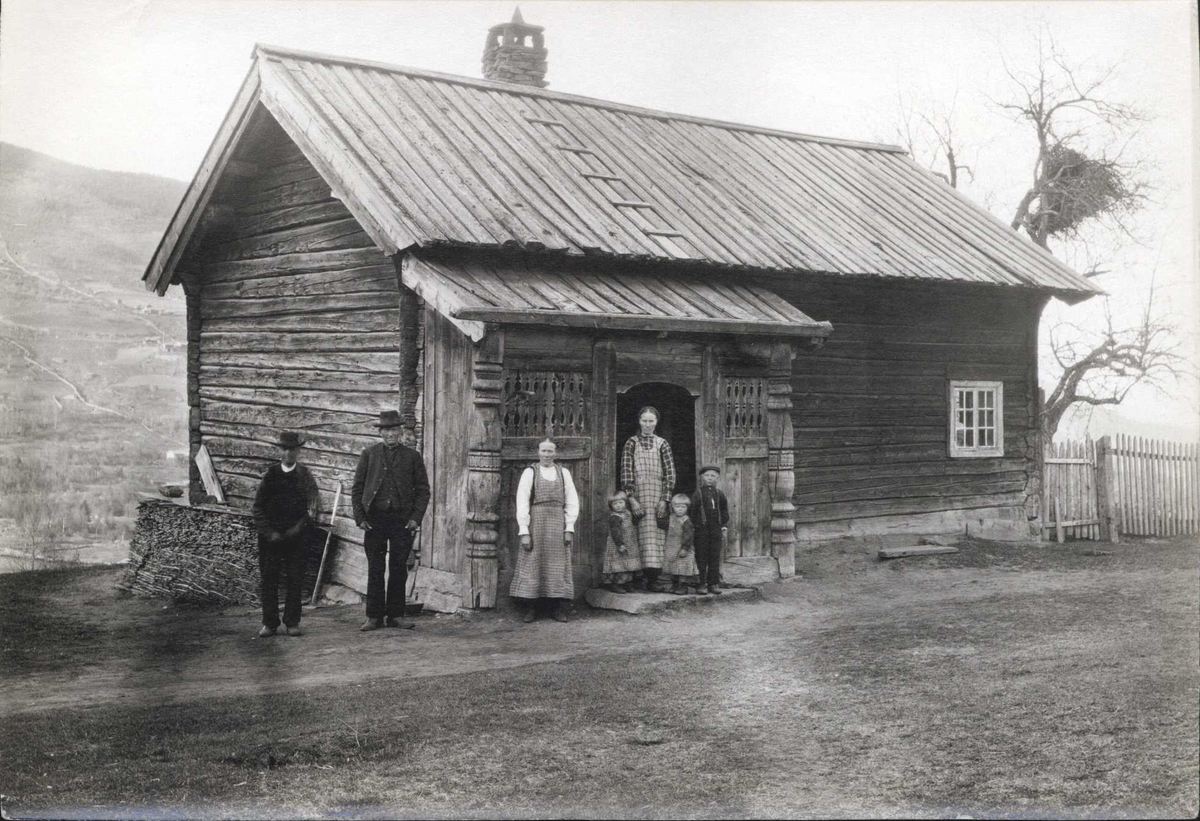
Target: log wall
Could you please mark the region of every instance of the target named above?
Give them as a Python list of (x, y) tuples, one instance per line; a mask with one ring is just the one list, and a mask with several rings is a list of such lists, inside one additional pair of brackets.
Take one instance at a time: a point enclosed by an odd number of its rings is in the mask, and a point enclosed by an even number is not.
[(207, 447), (230, 505), (249, 510), (262, 472), (278, 457), (274, 444), (281, 428), (301, 429), (307, 444), (301, 458), (311, 469), (321, 490), (324, 522), (332, 505), (338, 480), (343, 485), (336, 530), (346, 548), (338, 553), (331, 580), (363, 592), (367, 570), (349, 499), (357, 457), (364, 447), (379, 440), (374, 424), (380, 411), (406, 405), (408, 421), (420, 422), (421, 410), (412, 390), (401, 396), (401, 371), (419, 373), (423, 329), (403, 326), (403, 317), (420, 319), (411, 291), (402, 295), (395, 263), (379, 251), (298, 150), (288, 144), (229, 194), (223, 206), (233, 208), (234, 217), (220, 233), (207, 237), (198, 255), (196, 298), (189, 298), (189, 336), (195, 356), (194, 412), (200, 441)]
[[(833, 322), (834, 332), (819, 353), (797, 355), (792, 372), (796, 483), (794, 495), (798, 538), (808, 540), (899, 532), (960, 532), (971, 520), (1006, 519), (1019, 529), (1038, 508), (1036, 497), (1040, 490), (1037, 462), (1036, 342), (1042, 297), (998, 289), (851, 283), (821, 280), (781, 288), (779, 292), (813, 317)], [(1004, 382), (1004, 456), (1000, 458), (948, 458), (948, 382), (969, 379)]]

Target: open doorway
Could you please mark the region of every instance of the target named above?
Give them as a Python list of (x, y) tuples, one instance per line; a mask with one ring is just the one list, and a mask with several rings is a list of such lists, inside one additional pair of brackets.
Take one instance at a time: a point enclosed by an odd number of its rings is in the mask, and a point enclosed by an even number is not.
[(617, 397), (616, 434), (616, 474), (611, 481), (614, 486), (618, 483), (623, 449), (628, 438), (638, 432), (638, 411), (645, 406), (652, 406), (659, 410), (660, 418), (655, 433), (668, 441), (672, 450), (677, 476), (676, 493), (693, 493), (696, 483), (696, 438), (695, 399), (684, 387), (664, 382), (648, 382), (634, 386)]

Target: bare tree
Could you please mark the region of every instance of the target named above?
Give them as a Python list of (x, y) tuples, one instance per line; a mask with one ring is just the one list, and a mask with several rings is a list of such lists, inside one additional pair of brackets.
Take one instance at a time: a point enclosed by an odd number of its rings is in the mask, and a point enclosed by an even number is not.
[(917, 110), (900, 95), (899, 104), (902, 119), (896, 130), (898, 138), (914, 159), (923, 158), (930, 171), (943, 179), (953, 188), (958, 188), (958, 173), (964, 170), (973, 181), (973, 169), (962, 161), (959, 148), (960, 142), (955, 129), (955, 112), (958, 98), (957, 91), (948, 109), (944, 110), (936, 103), (931, 104), (929, 114)]
[(1150, 297), (1141, 313), (1139, 322), (1121, 327), (1116, 326), (1106, 304), (1104, 327), (1100, 331), (1065, 322), (1056, 325), (1049, 334), (1051, 352), (1062, 370), (1062, 375), (1045, 401), (1042, 423), (1046, 432), (1053, 435), (1067, 410), (1077, 404), (1095, 406), (1120, 404), (1134, 386), (1141, 384), (1163, 390), (1166, 386), (1190, 371), (1190, 361), (1180, 352), (1181, 345), (1172, 322), (1154, 314), (1154, 287), (1152, 281)]
[[(1048, 250), (1049, 239), (1077, 240), (1081, 226), (1097, 219), (1132, 239), (1126, 218), (1144, 205), (1148, 189), (1143, 163), (1127, 158), (1127, 152), (1146, 116), (1134, 106), (1106, 99), (1108, 85), (1117, 69), (1115, 64), (1086, 79), (1080, 78), (1050, 37), (1043, 35), (1038, 42), (1038, 59), (1032, 71), (1015, 70), (1001, 53), (1005, 72), (1015, 87), (1012, 101), (992, 101), (1019, 123), (1032, 127), (1037, 140), (1037, 153), (1033, 163), (1031, 184), (1017, 204), (1009, 225), (1015, 230), (1024, 230), (1035, 243)], [(1085, 275), (1095, 275), (1102, 271), (1086, 271)]]
[[(1038, 37), (1036, 58), (1028, 69), (1014, 67), (1002, 51), (1000, 59), (1012, 89), (1006, 98), (989, 100), (994, 108), (1032, 131), (1037, 149), (1030, 159), (1030, 181), (1010, 215), (1009, 225), (1090, 278), (1117, 270), (1109, 248), (1141, 242), (1133, 228), (1132, 216), (1146, 205), (1150, 190), (1147, 164), (1133, 155), (1140, 129), (1148, 117), (1135, 106), (1117, 101), (1111, 89), (1120, 64), (1087, 73), (1070, 62), (1046, 31)], [(1106, 302), (1102, 329), (1063, 321), (1049, 330), (1049, 346), (1061, 373), (1047, 399), (1042, 418), (1043, 429), (1052, 436), (1066, 412), (1074, 405), (1118, 405), (1138, 383), (1160, 388), (1191, 369), (1178, 352), (1180, 344), (1173, 323), (1155, 312), (1153, 287), (1136, 319), (1114, 319)], [(901, 98), (898, 137), (914, 158), (957, 188), (960, 170), (972, 176), (972, 169), (961, 161), (965, 146), (955, 126), (956, 96), (949, 108), (928, 104), (929, 115), (915, 110)]]

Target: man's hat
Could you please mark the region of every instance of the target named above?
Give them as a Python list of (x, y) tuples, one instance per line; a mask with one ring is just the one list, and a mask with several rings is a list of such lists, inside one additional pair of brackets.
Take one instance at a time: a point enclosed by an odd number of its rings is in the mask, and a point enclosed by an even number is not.
[(290, 449), (301, 447), (303, 444), (299, 433), (295, 431), (283, 431), (279, 434), (278, 441), (278, 447)]
[(721, 473), (720, 467), (713, 465), (708, 465), (700, 468), (697, 475), (701, 475), (708, 471), (714, 471), (719, 474)]
[(381, 411), (379, 420), (375, 426), (382, 429), (385, 428), (402, 427), (402, 424), (399, 412), (392, 410)]

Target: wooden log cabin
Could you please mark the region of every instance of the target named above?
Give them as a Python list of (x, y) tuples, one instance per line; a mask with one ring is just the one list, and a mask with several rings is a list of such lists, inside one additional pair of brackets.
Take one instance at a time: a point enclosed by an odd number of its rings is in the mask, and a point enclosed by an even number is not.
[[(429, 468), (435, 495), (422, 527), (420, 578), (463, 607), (490, 607), (505, 594), (516, 548), (513, 493), (520, 470), (535, 459), (537, 441), (552, 434), (580, 489), (582, 509), (573, 558), (579, 594), (598, 578), (606, 496), (618, 481), (620, 445), (635, 431), (637, 407), (650, 403), (664, 411), (659, 430), (675, 448), (682, 490), (692, 489), (698, 464), (720, 463), (735, 517), (726, 554), (791, 576), (796, 550), (823, 539), (890, 533), (961, 533), (969, 523), (1000, 522), (1030, 535), (1039, 533), (1037, 340), (1040, 311), (1052, 296), (1074, 303), (1099, 289), (922, 169), (897, 147), (810, 136), (625, 106), (544, 89), (545, 52), (540, 29), (516, 19), (489, 32), (483, 80), (258, 45), (248, 75), (143, 277), (149, 289), (184, 288), (188, 314), (188, 394), (192, 455), (203, 445), (232, 508), (247, 509), (280, 428), (300, 428), (327, 506), (339, 480), (348, 495), (358, 452), (375, 439), (374, 421), (383, 409), (398, 408)], [(334, 581), (362, 592), (365, 562), (344, 494)], [(206, 495), (193, 459), (191, 499)]]

